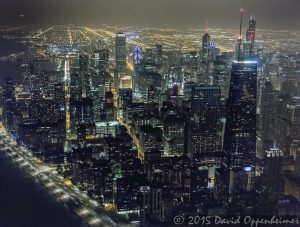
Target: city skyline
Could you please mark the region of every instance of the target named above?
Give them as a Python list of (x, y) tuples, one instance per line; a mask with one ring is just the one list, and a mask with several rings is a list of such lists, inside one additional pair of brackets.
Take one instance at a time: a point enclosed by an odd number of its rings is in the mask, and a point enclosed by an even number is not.
[[(208, 226), (262, 226), (267, 223), (273, 226), (286, 227), (281, 223), (290, 223), (289, 227), (300, 225), (300, 33), (296, 24), (298, 5), (276, 0), (189, 0), (153, 0), (110, 0), (66, 0), (22, 1), (14, 0), (3, 3), (7, 8), (1, 17), (10, 22), (0, 28), (0, 140), (1, 182), (6, 182), (0, 188), (0, 226), (37, 227), (41, 226), (70, 227), (157, 227), (197, 225)], [(13, 208), (12, 204), (28, 207), (25, 212), (18, 207)], [(34, 194), (45, 199), (31, 199)], [(293, 24), (288, 30), (287, 23)], [(45, 222), (40, 221), (45, 215)]]

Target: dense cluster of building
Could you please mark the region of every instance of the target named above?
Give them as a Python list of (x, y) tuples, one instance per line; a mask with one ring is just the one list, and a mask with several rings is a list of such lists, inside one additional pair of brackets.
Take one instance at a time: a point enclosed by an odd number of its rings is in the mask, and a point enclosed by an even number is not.
[(221, 52), (208, 33), (204, 34), (199, 50), (183, 53), (177, 50), (164, 50), (161, 43), (142, 51), (142, 47), (128, 45), (125, 33), (116, 33), (114, 50), (103, 45), (89, 53), (80, 53), (78, 58), (64, 57), (57, 71), (42, 71), (29, 62), (21, 64), (21, 86), (16, 87), (10, 78), (6, 78), (3, 85), (2, 120), (18, 142), (28, 147), (43, 161), (57, 166), (63, 175), (106, 206), (111, 205), (120, 214), (126, 214), (131, 221), (140, 221), (142, 225), (158, 223), (172, 223), (175, 215), (279, 214), (284, 215), (299, 214), (300, 192), (300, 56), (271, 53), (255, 46), (256, 20), (252, 14), (244, 39), (241, 30), (235, 52)]

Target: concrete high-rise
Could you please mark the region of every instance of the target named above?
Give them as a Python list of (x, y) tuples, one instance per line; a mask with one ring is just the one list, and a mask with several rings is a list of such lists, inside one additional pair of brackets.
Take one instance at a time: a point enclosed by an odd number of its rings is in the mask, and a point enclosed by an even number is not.
[(115, 45), (115, 50), (116, 60), (115, 58), (116, 64), (116, 69), (118, 73), (122, 73), (126, 71), (126, 34), (121, 32), (120, 32), (116, 34)]
[(100, 50), (94, 51), (94, 54), (92, 60), (92, 67), (93, 71), (92, 75), (93, 87), (96, 92), (98, 92), (98, 95), (103, 98), (105, 94), (105, 88), (106, 80), (105, 80), (109, 73), (109, 50), (105, 49)]

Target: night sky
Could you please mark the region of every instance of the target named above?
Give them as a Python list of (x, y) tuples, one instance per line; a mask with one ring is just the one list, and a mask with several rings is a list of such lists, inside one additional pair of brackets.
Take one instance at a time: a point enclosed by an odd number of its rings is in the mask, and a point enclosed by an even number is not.
[(254, 11), (259, 22), (258, 28), (281, 29), (299, 29), (300, 25), (300, 0), (0, 0), (0, 24), (5, 25), (31, 24), (35, 25), (62, 24), (97, 25), (105, 24), (118, 25), (139, 25), (160, 26), (167, 24), (174, 26), (203, 26), (207, 20), (212, 28), (236, 28), (239, 15), (239, 9), (242, 5), (248, 15)]

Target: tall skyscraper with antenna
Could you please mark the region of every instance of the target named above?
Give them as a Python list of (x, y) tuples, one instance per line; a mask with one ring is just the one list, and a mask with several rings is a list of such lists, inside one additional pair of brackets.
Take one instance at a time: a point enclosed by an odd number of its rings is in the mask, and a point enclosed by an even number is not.
[(246, 31), (246, 41), (244, 45), (244, 54), (250, 56), (252, 56), (253, 55), (255, 39), (256, 37), (256, 23), (255, 14), (251, 14), (249, 21), (249, 26), (247, 30)]
[(203, 63), (207, 63), (209, 59), (209, 49), (210, 47), (211, 37), (208, 32), (208, 26), (206, 22), (206, 33), (203, 35), (202, 40), (202, 61)]
[(120, 32), (116, 34), (115, 42), (115, 46), (116, 64), (116, 69), (118, 73), (121, 73), (126, 71), (126, 34), (121, 32)]
[(243, 14), (244, 10), (242, 7), (240, 10), (240, 31), (238, 39), (237, 50), (237, 56), (238, 60), (240, 58), (242, 53), (243, 48), (242, 44), (243, 45), (242, 29), (243, 21)]
[(246, 41), (249, 42), (253, 42), (255, 41), (256, 29), (256, 23), (255, 14), (251, 14), (249, 21), (249, 27), (246, 32)]
[(224, 162), (229, 174), (229, 180), (230, 184), (229, 189), (230, 194), (238, 193), (241, 191), (251, 191), (253, 184), (253, 178), (255, 174), (256, 144), (256, 106), (257, 62), (253, 58), (247, 57), (242, 54), (242, 20), (243, 10), (241, 10), (240, 35), (238, 42), (238, 47), (237, 60), (233, 62), (232, 67), (229, 94), (227, 105), (227, 115), (224, 140), (224, 149), (225, 153)]

